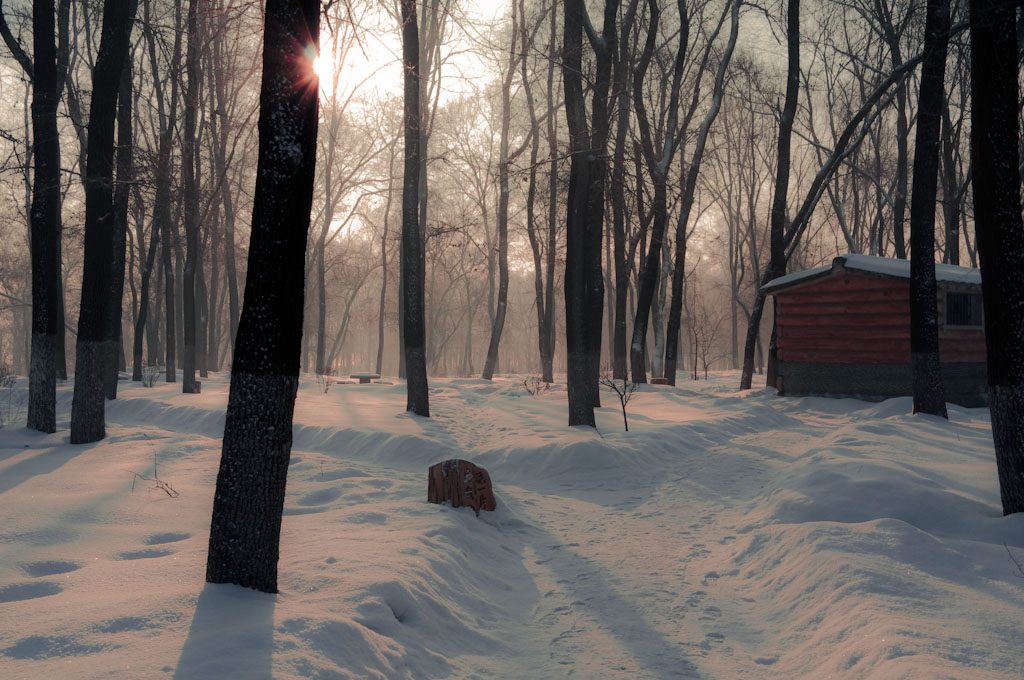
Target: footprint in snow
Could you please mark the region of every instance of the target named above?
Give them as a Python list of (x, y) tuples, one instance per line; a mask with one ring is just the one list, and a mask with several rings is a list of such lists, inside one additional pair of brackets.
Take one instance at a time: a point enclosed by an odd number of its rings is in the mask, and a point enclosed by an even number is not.
[(324, 505), (333, 501), (340, 497), (342, 493), (340, 489), (332, 487), (322, 489), (306, 494), (297, 501), (297, 504), (303, 506), (309, 506)]
[(15, 644), (0, 651), (4, 655), (10, 658), (28, 660), (40, 660), (73, 656), (84, 656), (105, 650), (106, 646), (85, 644), (81, 643), (76, 636), (42, 636), (34, 635), (20, 640)]
[(348, 523), (359, 524), (370, 524), (383, 525), (387, 523), (387, 517), (384, 513), (370, 512), (360, 512), (349, 516), (344, 521)]
[(37, 577), (50, 576), (74, 571), (80, 569), (81, 565), (74, 562), (64, 561), (43, 561), (39, 562), (20, 564), (21, 569), (30, 576)]
[(132, 560), (157, 558), (173, 554), (175, 551), (164, 549), (142, 549), (144, 550), (126, 551), (119, 554), (117, 559), (122, 560)]
[(150, 535), (143, 540), (145, 545), (157, 545), (177, 542), (188, 539), (192, 536), (190, 533), (182, 532), (167, 532)]
[(59, 584), (51, 582), (30, 582), (28, 583), (16, 583), (0, 587), (0, 603), (13, 602), (39, 598), (57, 594), (61, 592), (62, 588)]
[(705, 640), (701, 643), (700, 647), (706, 650), (710, 650), (713, 644), (722, 644), (725, 639), (725, 635), (717, 632), (706, 633)]
[(710, 606), (703, 610), (701, 615), (698, 620), (703, 621), (712, 621), (717, 619), (721, 617), (722, 613), (718, 607)]

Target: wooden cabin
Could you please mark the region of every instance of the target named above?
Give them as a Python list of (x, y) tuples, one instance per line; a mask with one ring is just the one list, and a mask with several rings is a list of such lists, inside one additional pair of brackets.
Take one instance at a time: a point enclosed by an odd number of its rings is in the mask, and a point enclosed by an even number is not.
[[(850, 254), (835, 258), (831, 265), (795, 273), (769, 281), (761, 290), (774, 297), (776, 328), (775, 385), (782, 395), (848, 396), (872, 400), (912, 395), (909, 307), (910, 261)], [(987, 404), (986, 354), (984, 336), (980, 269), (938, 264), (936, 270), (941, 362), (947, 401), (969, 407)]]

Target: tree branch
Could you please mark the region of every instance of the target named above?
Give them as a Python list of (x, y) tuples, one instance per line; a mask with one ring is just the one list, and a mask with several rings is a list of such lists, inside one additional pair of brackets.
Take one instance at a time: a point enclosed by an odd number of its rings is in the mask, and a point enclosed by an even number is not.
[(12, 33), (6, 19), (3, 14), (3, 1), (0, 0), (0, 32), (6, 45), (16, 60), (25, 72), (29, 80), (34, 79), (34, 70), (32, 61)]

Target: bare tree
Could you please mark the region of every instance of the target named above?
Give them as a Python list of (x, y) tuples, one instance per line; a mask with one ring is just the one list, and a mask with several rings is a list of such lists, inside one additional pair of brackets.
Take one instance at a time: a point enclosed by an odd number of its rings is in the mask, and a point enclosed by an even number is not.
[(113, 178), (114, 130), (117, 97), (122, 69), (128, 54), (129, 40), (136, 3), (108, 0), (104, 6), (102, 35), (97, 60), (93, 72), (93, 94), (90, 108), (86, 178), (85, 263), (76, 348), (76, 364), (70, 440), (73, 444), (87, 443), (99, 440), (105, 436), (103, 366), (104, 351), (107, 347), (109, 299), (115, 226), (112, 188)]
[(402, 282), (402, 320), (407, 391), (407, 411), (429, 418), (429, 398), (426, 367), (424, 286), (425, 276), (419, 195), (422, 147), (420, 105), (420, 50), (415, 0), (401, 0), (405, 112), (404, 122), (405, 136), (405, 152), (402, 211), (402, 247), (401, 252)]
[(263, 77), (260, 95), (259, 160), (245, 292), (234, 355), (222, 453), (213, 508), (206, 578), (210, 583), (232, 583), (267, 592), (277, 592), (277, 568), (282, 511), (292, 439), (292, 418), (299, 374), (304, 286), (304, 264), (314, 180), (318, 108), (318, 82), (311, 63), (319, 41), (319, 1), (267, 0), (264, 36)]
[(199, 256), (199, 183), (196, 177), (196, 142), (199, 101), (200, 72), (199, 19), (201, 0), (189, 0), (186, 24), (186, 82), (184, 95), (185, 115), (182, 143), (182, 187), (184, 207), (184, 224), (186, 239), (186, 255), (182, 283), (183, 335), (182, 393), (195, 393), (199, 389), (196, 383), (197, 330), (196, 325), (196, 279)]
[(928, 0), (923, 61), (914, 163), (914, 188), (911, 205), (910, 310), (911, 354), (914, 410), (948, 418), (939, 354), (937, 287), (935, 276), (935, 211), (942, 107), (945, 96), (944, 77), (950, 20), (949, 13), (949, 0)]
[[(677, 365), (677, 346), (681, 325), (681, 321), (687, 229), (694, 200), (694, 194), (706, 144), (710, 130), (720, 110), (724, 94), (725, 75), (732, 58), (738, 36), (740, 0), (735, 0), (726, 9), (731, 15), (729, 39), (720, 59), (715, 79), (711, 105), (699, 128), (692, 157), (685, 174), (685, 182), (676, 232), (675, 266), (672, 277), (672, 299), (666, 336), (664, 373), (670, 385), (674, 385)], [(709, 40), (709, 47), (725, 19), (724, 10), (719, 26)]]
[(982, 277), (990, 409), (997, 467), (1004, 515), (1024, 512), (1024, 280), (1024, 223), (1021, 216), (1021, 176), (1019, 162), (1020, 125), (1019, 120), (1018, 37), (1015, 29), (1017, 4), (1006, 0), (970, 0), (972, 127), (972, 151), (975, 222)]
[(56, 345), (63, 336), (58, 332), (60, 283), (59, 274), (59, 252), (61, 199), (60, 194), (60, 154), (57, 111), (61, 87), (59, 77), (55, 39), (55, 9), (53, 0), (33, 0), (33, 56), (31, 61), (14, 38), (3, 16), (0, 2), (0, 30), (6, 43), (32, 82), (32, 120), (35, 169), (33, 180), (30, 218), (32, 285), (32, 338), (27, 427), (50, 434), (56, 430), (56, 370), (55, 363)]
[[(619, 7), (619, 0), (605, 0), (602, 33), (598, 34), (593, 27), (583, 0), (568, 0), (565, 4), (562, 74), (571, 155), (566, 226), (566, 263), (564, 288), (566, 315), (567, 374), (569, 410), (568, 424), (595, 426), (594, 408), (600, 405), (598, 385), (604, 288), (601, 260), (604, 210), (604, 188), (607, 171), (606, 153), (609, 128), (609, 93), (611, 82), (611, 68), (617, 40), (616, 19)], [(590, 117), (586, 114), (583, 87), (583, 39), (584, 33), (594, 53), (595, 67)]]
[(115, 218), (111, 266), (112, 270), (108, 301), (105, 362), (104, 373), (104, 391), (107, 399), (116, 399), (119, 374), (119, 363), (124, 355), (121, 336), (128, 223), (128, 212), (131, 188), (134, 181), (133, 156), (134, 151), (133, 126), (133, 83), (131, 59), (127, 58), (122, 70), (117, 103), (117, 116), (116, 183), (113, 196)]

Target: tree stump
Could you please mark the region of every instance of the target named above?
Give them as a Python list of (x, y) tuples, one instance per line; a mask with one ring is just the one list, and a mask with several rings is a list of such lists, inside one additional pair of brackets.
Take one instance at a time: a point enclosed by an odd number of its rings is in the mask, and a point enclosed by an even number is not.
[(428, 503), (449, 503), (453, 507), (472, 507), (478, 516), (481, 509), (489, 511), (495, 510), (496, 504), (489, 475), (486, 470), (468, 461), (457, 459), (452, 459), (430, 466), (428, 473)]

